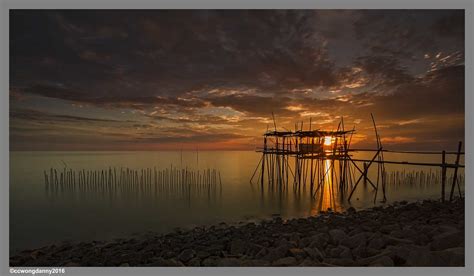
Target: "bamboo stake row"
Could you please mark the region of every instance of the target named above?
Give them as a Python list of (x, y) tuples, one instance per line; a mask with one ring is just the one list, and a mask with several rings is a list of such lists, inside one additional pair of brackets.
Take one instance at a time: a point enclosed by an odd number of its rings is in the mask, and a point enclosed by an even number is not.
[(168, 196), (173, 195), (177, 195), (185, 197), (189, 197), (197, 195), (205, 195), (209, 197), (222, 193), (222, 182), (220, 170), (212, 169), (207, 169), (195, 171), (187, 168), (177, 168), (172, 166), (165, 169), (150, 168), (140, 169), (120, 168), (110, 167), (104, 170), (76, 170), (64, 168), (60, 170), (52, 168), (44, 172), (44, 179), (46, 191), (54, 193), (67, 191), (70, 192), (75, 192), (99, 194), (107, 194), (111, 196), (120, 195), (144, 195), (153, 196), (164, 195)]

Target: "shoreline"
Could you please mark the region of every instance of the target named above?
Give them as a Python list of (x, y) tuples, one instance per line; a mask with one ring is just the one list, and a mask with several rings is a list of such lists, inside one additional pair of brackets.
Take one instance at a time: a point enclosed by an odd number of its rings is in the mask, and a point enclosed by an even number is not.
[(167, 234), (147, 234), (141, 237), (103, 241), (81, 242), (55, 244), (31, 250), (25, 250), (16, 255), (10, 257), (10, 266), (53, 266), (68, 267), (93, 266), (97, 267), (144, 266), (158, 267), (165, 266), (225, 266), (229, 267), (248, 266), (253, 267), (278, 266), (464, 266), (464, 199), (456, 199), (452, 202), (443, 203), (433, 200), (426, 200), (409, 203), (405, 201), (356, 211), (353, 207), (342, 213), (332, 212), (324, 212), (316, 216), (284, 220), (280, 217), (243, 224), (238, 226), (221, 223), (217, 225), (197, 227), (187, 230), (180, 229)]

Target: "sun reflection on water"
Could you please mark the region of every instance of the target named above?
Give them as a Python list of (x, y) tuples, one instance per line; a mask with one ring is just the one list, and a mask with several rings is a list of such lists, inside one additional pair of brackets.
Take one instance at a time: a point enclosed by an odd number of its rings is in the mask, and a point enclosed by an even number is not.
[(338, 201), (339, 197), (338, 187), (335, 182), (335, 173), (333, 161), (328, 159), (321, 163), (324, 164), (324, 179), (322, 184), (320, 188), (317, 192), (313, 203), (311, 208), (310, 215), (316, 215), (322, 211), (326, 211), (330, 208), (332, 211), (336, 211), (338, 212), (342, 211), (341, 201)]

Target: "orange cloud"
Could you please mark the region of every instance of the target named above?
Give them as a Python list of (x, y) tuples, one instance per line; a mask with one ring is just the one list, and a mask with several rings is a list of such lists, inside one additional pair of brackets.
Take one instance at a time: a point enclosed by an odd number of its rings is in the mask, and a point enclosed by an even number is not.
[(409, 143), (412, 143), (416, 141), (417, 140), (413, 137), (406, 137), (400, 136), (396, 136), (394, 137), (385, 137), (380, 140), (384, 143), (391, 144)]

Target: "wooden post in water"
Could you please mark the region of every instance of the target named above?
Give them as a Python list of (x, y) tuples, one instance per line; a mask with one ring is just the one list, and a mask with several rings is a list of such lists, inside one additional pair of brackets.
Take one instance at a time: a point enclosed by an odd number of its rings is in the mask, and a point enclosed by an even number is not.
[(266, 155), (267, 143), (267, 139), (268, 138), (264, 137), (264, 146), (262, 158), (261, 177), (261, 187), (262, 193), (264, 188), (264, 183), (265, 167)]
[(365, 162), (363, 163), (364, 171), (364, 176), (363, 180), (364, 188), (367, 184), (367, 169), (368, 171), (367, 163)]
[(443, 203), (445, 200), (445, 193), (446, 175), (446, 163), (445, 165), (446, 159), (445, 161), (446, 155), (446, 153), (443, 149), (442, 154), (442, 180), (441, 195), (441, 199)]
[[(453, 180), (451, 189), (450, 194), (450, 199), (448, 200), (452, 201), (453, 197), (454, 189), (456, 184), (458, 168), (460, 157), (461, 150), (462, 146), (462, 141), (459, 141), (457, 154), (455, 164), (456, 165), (454, 171)], [(458, 184), (459, 192), (460, 192), (459, 182)], [(460, 195), (461, 197), (461, 192)]]

